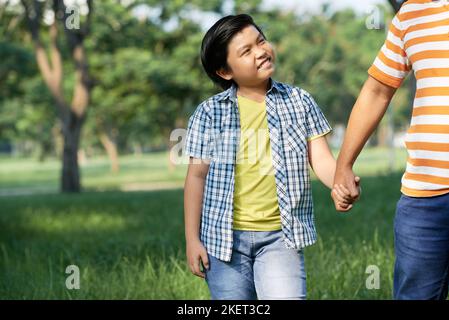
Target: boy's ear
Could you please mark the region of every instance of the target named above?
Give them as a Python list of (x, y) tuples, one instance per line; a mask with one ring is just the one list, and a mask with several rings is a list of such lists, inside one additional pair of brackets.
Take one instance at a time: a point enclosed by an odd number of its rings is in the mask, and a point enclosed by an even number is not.
[(231, 72), (226, 70), (222, 68), (221, 69), (216, 71), (216, 74), (222, 78), (226, 80), (231, 80), (232, 78), (232, 74)]

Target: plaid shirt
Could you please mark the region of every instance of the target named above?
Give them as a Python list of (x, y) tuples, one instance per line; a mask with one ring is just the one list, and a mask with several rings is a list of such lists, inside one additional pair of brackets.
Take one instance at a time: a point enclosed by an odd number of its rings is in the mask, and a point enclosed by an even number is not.
[[(331, 127), (312, 97), (304, 90), (271, 80), (271, 86), (266, 95), (266, 108), (271, 150), (284, 242), (287, 248), (300, 249), (316, 242), (316, 232), (314, 222), (312, 196), (308, 166), (308, 156), (307, 139), (331, 132)], [(240, 122), (237, 101), (237, 87), (233, 86), (227, 90), (208, 99), (199, 105), (189, 120), (187, 134), (184, 147), (184, 154), (195, 158), (211, 160), (205, 183), (202, 208), (200, 238), (210, 255), (224, 261), (231, 261), (233, 242), (233, 203), (236, 156), (240, 140)]]

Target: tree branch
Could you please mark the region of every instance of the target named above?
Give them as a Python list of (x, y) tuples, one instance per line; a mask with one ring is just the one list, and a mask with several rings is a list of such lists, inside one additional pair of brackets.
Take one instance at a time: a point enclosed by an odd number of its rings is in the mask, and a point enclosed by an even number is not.
[(40, 23), (39, 23), (41, 15), (41, 5), (38, 1), (34, 0), (33, 2), (33, 6), (32, 7), (30, 3), (31, 1), (29, 0), (21, 0), (21, 2), (25, 10), (25, 18), (30, 32), (32, 37), (33, 41), (39, 41), (39, 35)]
[(87, 0), (88, 12), (87, 19), (86, 17), (86, 22), (82, 30), (83, 35), (84, 37), (88, 35), (90, 33), (91, 29), (92, 19), (92, 15), (93, 5), (92, 0)]
[(75, 83), (71, 105), (71, 110), (80, 118), (84, 117), (90, 98), (91, 81), (88, 72), (88, 65), (83, 42), (85, 37), (89, 31), (91, 21), (92, 5), (92, 1), (88, 0), (87, 3), (89, 11), (86, 24), (83, 29), (78, 30), (74, 29), (69, 29), (66, 23), (69, 16), (66, 9), (66, 6), (62, 0), (55, 0), (55, 7), (58, 11), (57, 17), (61, 17), (62, 23), (63, 23), (68, 45), (72, 54), (75, 67)]
[(50, 53), (51, 57), (52, 71), (53, 79), (56, 85), (59, 86), (58, 91), (62, 92), (61, 88), (63, 79), (63, 65), (61, 53), (57, 42), (58, 36), (57, 17), (56, 19), (57, 11), (54, 5), (53, 7), (55, 17), (53, 22), (50, 28)]
[(42, 9), (43, 3), (36, 0), (33, 1), (33, 6), (31, 6), (30, 1), (22, 0), (22, 4), (25, 10), (25, 16), (35, 49), (36, 59), (39, 69), (47, 86), (56, 102), (56, 105), (61, 117), (66, 113), (66, 104), (64, 100), (61, 83), (62, 79), (62, 63), (59, 50), (56, 45), (57, 35), (57, 30), (54, 23), (51, 27), (50, 33), (51, 43), (51, 56), (53, 68), (51, 66), (45, 49), (40, 40), (40, 20), (42, 16)]

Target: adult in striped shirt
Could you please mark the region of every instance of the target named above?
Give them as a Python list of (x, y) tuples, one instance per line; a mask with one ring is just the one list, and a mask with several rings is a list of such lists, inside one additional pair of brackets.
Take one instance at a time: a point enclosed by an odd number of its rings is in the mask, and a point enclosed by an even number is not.
[[(405, 139), (408, 152), (407, 167), (402, 179), (401, 197), (397, 205), (394, 227), (395, 245), (394, 299), (446, 299), (448, 291), (449, 261), (449, 0), (410, 0), (405, 2), (392, 21), (386, 41), (368, 72), (369, 76), (352, 111), (343, 145), (338, 159), (334, 185), (343, 185), (350, 189), (354, 201), (358, 196), (358, 190), (353, 183), (354, 175), (352, 168), (355, 161), (367, 140), (381, 120), (395, 92), (412, 69), (417, 79), (417, 87), (410, 126)], [(337, 211), (347, 211), (351, 208), (342, 207), (336, 204)]]

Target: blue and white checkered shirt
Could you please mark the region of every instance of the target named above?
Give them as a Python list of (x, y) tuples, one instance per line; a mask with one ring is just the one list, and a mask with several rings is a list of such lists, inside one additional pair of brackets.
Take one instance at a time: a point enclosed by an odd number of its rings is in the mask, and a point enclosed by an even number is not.
[[(271, 150), (284, 242), (287, 248), (300, 249), (316, 242), (316, 231), (314, 223), (312, 196), (308, 166), (308, 153), (307, 140), (330, 132), (331, 128), (328, 122), (310, 94), (302, 89), (271, 80), (271, 86), (266, 95), (266, 108)], [(233, 86), (227, 90), (208, 99), (199, 105), (189, 120), (187, 134), (184, 147), (184, 154), (194, 158), (211, 160), (204, 188), (201, 220), (200, 237), (209, 254), (223, 261), (231, 261), (233, 242), (233, 210), (234, 180), (236, 157), (240, 140), (240, 123), (236, 87)]]

